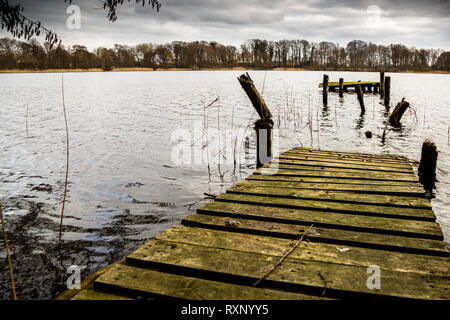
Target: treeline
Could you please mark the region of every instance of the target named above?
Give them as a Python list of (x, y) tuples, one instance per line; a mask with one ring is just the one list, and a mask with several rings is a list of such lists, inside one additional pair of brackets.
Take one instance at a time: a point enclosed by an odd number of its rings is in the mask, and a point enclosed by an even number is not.
[(48, 43), (40, 44), (37, 40), (23, 41), (7, 38), (0, 38), (0, 69), (76, 69), (101, 68), (106, 71), (118, 68), (144, 67), (149, 68), (186, 68), (193, 69), (242, 67), (259, 69), (282, 68), (303, 68), (317, 70), (348, 70), (369, 71), (373, 70), (400, 71), (450, 71), (450, 52), (441, 50), (409, 48), (401, 44), (393, 44), (386, 46), (355, 40), (348, 43), (346, 47), (330, 42), (315, 43), (304, 40), (290, 40), (270, 41), (258, 39), (248, 40), (239, 47), (223, 45), (219, 43), (202, 41), (190, 42), (175, 41), (167, 44), (155, 44), (147, 43), (131, 46), (115, 44), (113, 48), (100, 47), (90, 52), (84, 45), (62, 46), (53, 49)]

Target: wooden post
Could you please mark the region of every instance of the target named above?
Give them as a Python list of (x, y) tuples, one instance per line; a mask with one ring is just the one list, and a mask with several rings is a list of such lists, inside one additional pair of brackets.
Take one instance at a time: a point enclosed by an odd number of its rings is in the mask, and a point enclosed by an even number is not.
[(391, 78), (390, 76), (386, 76), (385, 78), (384, 89), (384, 102), (386, 107), (389, 107), (390, 103), (390, 90)]
[(423, 186), (425, 190), (431, 190), (435, 188), (436, 176), (436, 169), (438, 153), (436, 146), (433, 142), (427, 139), (422, 145), (421, 158), (418, 171), (419, 179)]
[(361, 86), (359, 84), (355, 86), (355, 90), (357, 94), (358, 100), (360, 104), (361, 109), (361, 113), (364, 114), (365, 112), (364, 100), (363, 96), (363, 92)]
[(403, 98), (401, 102), (398, 103), (389, 117), (389, 123), (394, 126), (396, 126), (400, 125), (400, 121), (404, 113), (409, 107), (409, 103), (405, 101), (405, 98)]
[(238, 79), (242, 87), (246, 93), (260, 117), (255, 123), (254, 127), (256, 131), (257, 141), (257, 168), (259, 168), (271, 160), (272, 154), (272, 130), (273, 126), (272, 115), (264, 100), (257, 90), (250, 76), (247, 73), (240, 76)]
[(270, 161), (272, 158), (272, 135), (273, 123), (271, 119), (268, 121), (263, 121), (262, 119), (258, 119), (255, 123), (254, 128), (256, 132), (257, 144), (257, 158), (256, 167), (259, 168)]
[(328, 105), (328, 75), (324, 74), (323, 77), (323, 105), (326, 106)]
[(380, 96), (382, 98), (384, 98), (384, 88), (385, 78), (385, 74), (384, 72), (380, 72), (380, 88), (379, 86)]
[(372, 88), (373, 86), (372, 85), (368, 85), (367, 87), (367, 91), (368, 93), (372, 93)]
[(344, 80), (345, 79), (341, 78), (339, 80), (339, 97), (342, 98), (343, 98), (344, 88), (344, 84), (343, 86)]

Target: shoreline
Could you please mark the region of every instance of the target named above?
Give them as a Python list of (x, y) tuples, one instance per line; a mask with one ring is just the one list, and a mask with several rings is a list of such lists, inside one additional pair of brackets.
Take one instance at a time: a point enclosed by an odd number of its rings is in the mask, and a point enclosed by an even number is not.
[[(110, 71), (105, 71), (100, 68), (78, 69), (45, 69), (41, 70), (25, 69), (6, 69), (0, 70), (0, 74), (36, 73), (59, 73), (82, 72), (118, 72), (151, 71), (153, 72), (158, 71), (244, 71), (248, 70), (257, 71), (312, 71), (335, 72), (379, 72), (377, 71), (353, 70), (318, 70), (302, 68), (286, 67), (288, 68), (281, 67), (264, 69), (260, 68), (231, 67), (227, 68), (201, 68), (197, 69), (187, 68), (157, 68), (157, 69), (141, 67), (131, 67), (127, 68), (114, 68)], [(450, 74), (450, 71), (415, 71), (408, 70), (404, 71), (384, 71), (390, 73), (404, 73), (427, 74)]]

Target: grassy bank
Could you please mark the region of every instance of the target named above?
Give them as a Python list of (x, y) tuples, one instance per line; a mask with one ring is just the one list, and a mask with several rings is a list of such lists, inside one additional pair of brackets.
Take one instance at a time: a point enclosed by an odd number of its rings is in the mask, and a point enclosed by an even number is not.
[[(158, 68), (158, 69), (139, 67), (130, 67), (128, 68), (114, 68), (110, 72), (120, 72), (143, 71), (210, 71), (249, 70), (285, 71), (304, 71), (343, 72), (375, 72), (377, 71), (357, 70), (321, 70), (300, 68), (288, 67), (281, 67), (264, 69), (256, 68), (235, 67), (225, 68), (201, 68), (197, 69), (187, 68)], [(28, 69), (6, 69), (0, 70), (0, 73), (51, 73), (74, 72), (105, 72), (100, 68), (90, 68), (88, 69), (46, 69), (42, 70)], [(404, 71), (385, 71), (391, 73), (414, 73), (421, 74), (419, 73), (430, 74), (450, 74), (448, 71), (415, 71), (408, 70)]]
[[(187, 71), (198, 70), (202, 71), (207, 70), (248, 70), (242, 67), (224, 68), (203, 68), (199, 69), (183, 68), (158, 68), (158, 69), (139, 67), (132, 67), (128, 68), (115, 68), (108, 72), (139, 71)], [(42, 70), (28, 69), (12, 69), (0, 70), (0, 73), (50, 73), (73, 72), (105, 72), (100, 68), (90, 68), (88, 69), (46, 69)]]

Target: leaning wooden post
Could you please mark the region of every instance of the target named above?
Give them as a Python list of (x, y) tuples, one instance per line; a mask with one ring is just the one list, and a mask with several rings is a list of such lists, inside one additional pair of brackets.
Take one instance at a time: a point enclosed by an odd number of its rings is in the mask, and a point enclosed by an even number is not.
[(342, 98), (343, 98), (344, 86), (344, 80), (345, 79), (341, 78), (339, 80), (339, 97)]
[(257, 168), (262, 167), (266, 163), (270, 161), (272, 157), (272, 132), (273, 126), (272, 115), (264, 100), (255, 87), (253, 82), (248, 73), (247, 73), (240, 76), (238, 79), (240, 83), (260, 117), (255, 123), (254, 129), (256, 130), (257, 144)]
[(389, 123), (394, 126), (396, 126), (400, 125), (400, 121), (404, 113), (409, 107), (410, 106), (408, 102), (405, 101), (405, 98), (403, 98), (401, 102), (398, 103), (389, 117)]
[(362, 86), (358, 84), (355, 86), (355, 90), (357, 94), (358, 100), (360, 104), (361, 109), (361, 113), (364, 114), (365, 112), (364, 100), (363, 96), (363, 92), (361, 87)]
[(391, 78), (390, 76), (386, 76), (385, 78), (384, 89), (384, 102), (386, 107), (389, 107), (390, 103), (390, 90)]
[(384, 98), (384, 88), (385, 78), (385, 74), (384, 72), (380, 72), (380, 83), (379, 90), (381, 99), (382, 98)]
[(326, 106), (328, 105), (328, 75), (324, 74), (323, 77), (323, 105)]
[(435, 144), (431, 141), (427, 139), (422, 145), (421, 158), (418, 171), (419, 179), (423, 186), (425, 190), (431, 190), (435, 188), (436, 176), (436, 171), (438, 152)]

